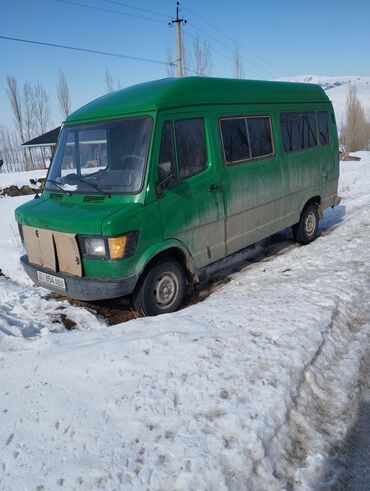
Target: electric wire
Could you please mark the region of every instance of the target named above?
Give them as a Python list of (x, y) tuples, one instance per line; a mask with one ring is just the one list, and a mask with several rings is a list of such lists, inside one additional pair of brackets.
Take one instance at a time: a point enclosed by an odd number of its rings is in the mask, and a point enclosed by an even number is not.
[[(233, 53), (233, 49), (216, 38), (197, 26), (192, 22), (187, 21), (188, 26), (189, 25), (195, 30), (214, 41), (225, 49)], [(270, 71), (260, 66), (254, 62), (245, 58), (245, 57), (241, 55), (241, 57), (247, 65), (252, 65), (256, 68), (265, 73), (274, 77), (277, 76), (274, 74)]]
[[(57, 2), (81, 7), (89, 9), (101, 11), (109, 13), (132, 17), (137, 18), (143, 20), (147, 20), (163, 24), (167, 22), (164, 21), (127, 13), (115, 10), (98, 7), (87, 5), (77, 2), (70, 0), (56, 0)], [(164, 17), (170, 18), (164, 14), (150, 10), (132, 6), (126, 3), (115, 0), (103, 0), (113, 4), (120, 5), (124, 7), (133, 8), (142, 11), (151, 13), (155, 15), (160, 15)], [(230, 47), (225, 44), (221, 42), (216, 38), (209, 34), (192, 23), (187, 22), (191, 27), (205, 36), (211, 39), (217, 43), (225, 49), (232, 51)], [(257, 64), (240, 56), (244, 60), (247, 65), (252, 65), (266, 73), (270, 75), (275, 76), (275, 75), (263, 68), (258, 66)], [(217, 53), (232, 62), (233, 60), (229, 57), (217, 50), (213, 47), (209, 47), (211, 51)], [(196, 13), (192, 14), (200, 18)], [(188, 32), (187, 35), (191, 36)], [(193, 73), (197, 73), (194, 70)], [(184, 33), (186, 32), (184, 29)]]
[[(233, 62), (233, 59), (227, 55), (222, 52), (218, 50), (213, 47), (209, 46), (209, 49), (213, 52), (218, 54), (228, 60), (232, 62)], [(191, 38), (194, 41), (198, 40), (196, 39), (198, 38), (184, 29), (183, 34), (187, 37)]]
[[(239, 43), (237, 41), (222, 30), (208, 21), (202, 17), (200, 16), (190, 8), (186, 6), (183, 6), (183, 8), (203, 22), (213, 29), (214, 29), (235, 44), (239, 45), (243, 50), (249, 53), (254, 56), (260, 61), (265, 64), (268, 65), (280, 74), (284, 74), (281, 70), (268, 61), (264, 59), (252, 51)], [(232, 48), (227, 48), (230, 49)]]
[(46, 46), (76, 51), (89, 53), (120, 58), (157, 64), (168, 66), (173, 66), (175, 63), (165, 61), (147, 58), (116, 53), (85, 48), (78, 47), (67, 45), (45, 42), (13, 37), (5, 36), (0, 35), (0, 39), (8, 40), (13, 41), (31, 44)]
[(164, 14), (160, 12), (155, 11), (139, 7), (134, 6), (117, 0), (104, 0), (105, 2), (124, 7), (133, 9), (139, 11), (144, 12), (163, 17), (167, 19), (171, 18), (171, 16), (169, 15)]
[(160, 19), (155, 19), (138, 15), (119, 11), (100, 7), (96, 7), (68, 0), (56, 0), (57, 2), (72, 5), (81, 7), (92, 10), (99, 11), (116, 14), (149, 21), (162, 24), (166, 24), (166, 21), (158, 20)]

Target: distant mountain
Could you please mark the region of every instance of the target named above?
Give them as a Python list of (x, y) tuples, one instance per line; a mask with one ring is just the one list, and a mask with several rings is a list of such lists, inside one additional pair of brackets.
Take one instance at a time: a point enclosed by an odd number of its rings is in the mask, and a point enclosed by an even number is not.
[(334, 107), (338, 127), (340, 127), (344, 120), (345, 114), (346, 99), (348, 90), (348, 85), (351, 83), (356, 85), (358, 97), (369, 120), (370, 118), (370, 76), (342, 76), (334, 77), (314, 75), (301, 75), (300, 76), (284, 77), (278, 80), (283, 81), (313, 83), (320, 85), (327, 93), (328, 96), (332, 102)]

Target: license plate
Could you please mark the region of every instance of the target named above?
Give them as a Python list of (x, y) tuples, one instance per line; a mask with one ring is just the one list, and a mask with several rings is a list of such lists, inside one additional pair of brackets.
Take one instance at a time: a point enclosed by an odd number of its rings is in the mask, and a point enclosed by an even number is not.
[(37, 271), (37, 276), (40, 283), (43, 283), (64, 290), (66, 289), (65, 282), (66, 281), (62, 278), (52, 275), (39, 271)]

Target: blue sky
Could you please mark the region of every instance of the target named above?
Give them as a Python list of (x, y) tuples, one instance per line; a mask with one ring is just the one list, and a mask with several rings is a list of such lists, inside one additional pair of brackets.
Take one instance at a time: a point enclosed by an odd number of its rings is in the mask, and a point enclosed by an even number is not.
[[(208, 42), (212, 52), (213, 76), (232, 76), (232, 52), (235, 42), (239, 44), (247, 78), (266, 79), (310, 73), (325, 75), (370, 75), (370, 28), (370, 0), (355, 0), (351, 2), (340, 0), (270, 0), (260, 1), (230, 0), (221, 2), (184, 0), (182, 14), (189, 22), (184, 28), (184, 41), (189, 46), (200, 28), (199, 38)], [(69, 0), (76, 3), (154, 19), (155, 21), (89, 9), (55, 0), (1, 0), (1, 20), (0, 35), (74, 46), (166, 61), (166, 49), (175, 47), (175, 30), (166, 24), (175, 14), (175, 0)], [(41, 81), (50, 95), (53, 124), (62, 122), (56, 99), (57, 70), (63, 69), (69, 83), (73, 110), (104, 93), (104, 73), (106, 68), (125, 86), (144, 81), (167, 76), (165, 66), (14, 42), (0, 39), (0, 123), (11, 125), (11, 116), (5, 89), (5, 74), (14, 74), (20, 85), (27, 81), (33, 83)], [(161, 15), (151, 14), (119, 5), (119, 3), (151, 10)]]

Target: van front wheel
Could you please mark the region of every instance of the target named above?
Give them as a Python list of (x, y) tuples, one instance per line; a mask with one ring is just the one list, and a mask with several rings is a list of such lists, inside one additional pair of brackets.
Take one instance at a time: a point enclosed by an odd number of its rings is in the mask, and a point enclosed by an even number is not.
[(294, 240), (303, 244), (307, 244), (314, 240), (317, 237), (319, 224), (319, 219), (318, 208), (316, 204), (311, 204), (304, 208), (300, 218), (300, 221), (292, 227)]
[(168, 259), (155, 264), (147, 273), (138, 286), (137, 290), (133, 297), (136, 310), (142, 315), (149, 316), (153, 316), (176, 311), (181, 305), (184, 299), (186, 287), (186, 282), (183, 269), (179, 263), (174, 260)]

